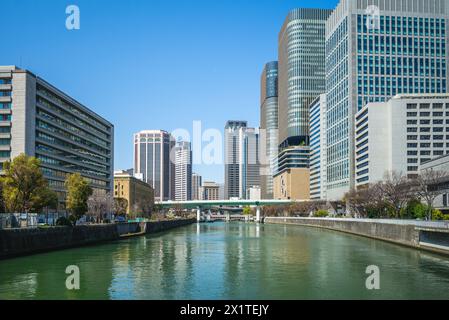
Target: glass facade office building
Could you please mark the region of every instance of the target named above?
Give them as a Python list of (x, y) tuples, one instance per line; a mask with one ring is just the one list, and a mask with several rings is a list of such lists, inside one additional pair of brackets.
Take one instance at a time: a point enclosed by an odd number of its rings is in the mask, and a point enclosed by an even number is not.
[(319, 9), (295, 9), (289, 13), (279, 35), (279, 144), (282, 148), (309, 143), (309, 105), (319, 95), (325, 91), (325, 29), (326, 21), (333, 10)]
[(261, 128), (260, 136), (261, 150), (264, 154), (261, 154), (261, 195), (262, 199), (273, 199), (273, 176), (276, 170), (277, 162), (278, 140), (278, 61), (266, 63), (261, 78), (261, 114), (260, 124)]
[(328, 179), (327, 193), (330, 200), (340, 200), (345, 193), (355, 186), (354, 131), (354, 115), (369, 102), (385, 102), (397, 94), (430, 93), (446, 93), (448, 89), (447, 76), (448, 58), (447, 54), (448, 36), (447, 32), (449, 3), (445, 0), (418, 1), (414, 0), (342, 0), (329, 19), (326, 28), (326, 73), (327, 117), (328, 131), (327, 135)]
[(326, 176), (327, 172), (326, 158), (326, 127), (327, 123), (326, 118), (326, 95), (322, 94), (314, 101), (312, 103), (310, 107), (310, 196), (311, 200), (326, 200), (326, 188), (327, 180)]

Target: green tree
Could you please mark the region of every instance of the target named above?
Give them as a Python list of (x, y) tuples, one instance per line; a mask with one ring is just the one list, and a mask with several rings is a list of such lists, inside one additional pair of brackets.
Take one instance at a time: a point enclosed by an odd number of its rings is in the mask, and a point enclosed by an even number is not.
[(3, 193), (3, 184), (1, 180), (0, 181), (0, 213), (5, 213), (6, 211), (5, 203)]
[(76, 173), (68, 176), (65, 182), (65, 186), (67, 190), (66, 205), (66, 209), (75, 217), (75, 221), (85, 215), (88, 210), (88, 202), (89, 198), (93, 193), (93, 191), (86, 180), (78, 173)]
[(243, 208), (243, 215), (251, 215), (252, 213), (252, 211), (250, 207), (246, 206)]
[(322, 210), (319, 210), (314, 213), (314, 217), (327, 217), (329, 216), (329, 212), (326, 210), (320, 209)]
[(38, 212), (42, 212), (43, 208), (53, 209), (57, 209), (59, 201), (56, 192), (55, 192), (48, 188), (45, 188), (40, 190), (37, 195), (34, 202), (33, 211)]
[(34, 157), (30, 157), (23, 154), (4, 164), (5, 176), (1, 179), (2, 185), (2, 192), (6, 209), (10, 212), (23, 212), (27, 213), (32, 210), (41, 211), (43, 208), (54, 204), (55, 197), (57, 198), (55, 193), (49, 189), (48, 182), (44, 177), (40, 167), (40, 161)]

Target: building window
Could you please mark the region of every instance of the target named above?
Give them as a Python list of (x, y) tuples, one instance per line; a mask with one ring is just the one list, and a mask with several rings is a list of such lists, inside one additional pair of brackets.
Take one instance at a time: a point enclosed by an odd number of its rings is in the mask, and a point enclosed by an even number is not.
[(0, 158), (10, 158), (10, 151), (0, 151)]

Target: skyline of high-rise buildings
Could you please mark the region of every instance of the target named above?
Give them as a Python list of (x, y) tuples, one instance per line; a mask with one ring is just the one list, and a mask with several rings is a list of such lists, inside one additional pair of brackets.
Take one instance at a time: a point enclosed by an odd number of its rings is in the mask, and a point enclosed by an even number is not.
[[(281, 198), (290, 193), (279, 187), (287, 185), (286, 181), (293, 181), (295, 175), (289, 165), (298, 164), (301, 154), (293, 149), (310, 147), (310, 181), (303, 175), (297, 185), (310, 183), (311, 200), (341, 200), (347, 192), (356, 186), (356, 175), (370, 171), (365, 166), (371, 166), (367, 155), (356, 163), (356, 149), (355, 114), (370, 102), (386, 102), (400, 93), (431, 94), (446, 93), (448, 89), (447, 74), (448, 59), (447, 55), (449, 6), (442, 0), (434, 0), (428, 3), (411, 0), (368, 1), (364, 0), (342, 0), (334, 10), (296, 9), (289, 12), (279, 37), (279, 89), (278, 109), (279, 145), (277, 171), (273, 177), (276, 191), (275, 198)], [(314, 93), (306, 103), (305, 92), (314, 78), (313, 90), (326, 85)], [(264, 110), (261, 109), (261, 127), (264, 127)], [(302, 20), (307, 16), (309, 24)], [(261, 100), (265, 94), (262, 89)], [(439, 154), (445, 151), (435, 150)]]
[[(295, 183), (310, 185), (310, 195), (303, 198), (339, 200), (351, 189), (358, 186), (361, 172), (366, 172), (366, 158), (358, 157), (360, 135), (366, 128), (357, 128), (356, 114), (369, 105), (383, 107), (385, 102), (394, 104), (398, 94), (443, 94), (448, 92), (448, 27), (449, 5), (443, 0), (434, 0), (424, 3), (413, 0), (343, 0), (333, 9), (294, 9), (288, 12), (278, 36), (278, 59), (264, 64), (260, 80), (260, 127), (250, 128), (247, 121), (227, 121), (224, 134), (225, 198), (248, 198), (248, 190), (260, 188), (262, 199), (275, 198), (274, 181), (277, 177), (285, 181), (300, 177)], [(113, 132), (101, 131), (104, 124), (87, 111), (79, 113), (94, 125), (84, 126), (75, 116), (73, 125), (51, 112), (51, 95), (71, 112), (77, 113), (78, 103), (57, 90), (47, 90), (45, 81), (36, 76), (36, 124), (26, 109), (24, 119), (20, 115), (20, 83), (2, 75), (0, 84), (2, 115), (3, 122), (14, 124), (1, 126), (0, 155), (5, 161), (16, 155), (16, 146), (21, 143), (28, 154), (35, 153), (44, 165), (50, 183), (63, 189), (61, 179), (67, 172), (50, 168), (50, 165), (75, 168), (106, 191), (113, 167)], [(192, 180), (192, 153), (196, 150), (190, 150), (190, 160), (178, 148), (174, 152), (174, 160), (169, 160), (175, 141), (169, 132), (158, 130), (147, 130), (134, 135), (134, 174), (152, 185), (158, 200), (193, 199)], [(34, 124), (39, 139), (49, 139), (41, 132), (45, 129), (62, 136), (76, 132), (70, 139), (76, 142), (86, 141), (89, 146), (110, 155), (88, 154), (97, 160), (88, 161), (78, 155), (81, 165), (57, 158), (54, 154), (72, 156), (39, 141), (32, 153), (32, 133)], [(446, 150), (415, 150), (419, 154), (440, 154)], [(437, 121), (436, 111), (430, 113), (430, 122)], [(185, 161), (190, 161), (190, 170), (183, 170)], [(18, 140), (19, 131), (26, 134), (24, 140)], [(18, 79), (20, 73), (18, 67), (14, 73)], [(8, 109), (16, 109), (14, 118)], [(308, 169), (310, 174), (297, 174)], [(429, 130), (441, 130), (439, 126)]]
[(447, 30), (449, 7), (446, 0), (423, 1), (407, 0), (371, 1), (341, 0), (326, 24), (326, 81), (328, 134), (327, 139), (328, 175), (327, 197), (332, 200), (341, 199), (347, 191), (355, 187), (355, 172), (354, 115), (369, 102), (385, 102), (397, 94), (404, 93), (447, 93), (447, 74), (448, 58), (447, 54), (448, 34)]

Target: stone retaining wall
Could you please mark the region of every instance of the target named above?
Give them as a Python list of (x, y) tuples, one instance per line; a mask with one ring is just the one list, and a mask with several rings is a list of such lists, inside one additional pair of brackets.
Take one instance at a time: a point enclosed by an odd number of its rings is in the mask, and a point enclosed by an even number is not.
[(196, 219), (181, 219), (183, 220), (161, 221), (157, 222), (137, 223), (108, 224), (102, 225), (91, 225), (71, 227), (26, 228), (22, 229), (0, 229), (0, 259), (32, 254), (68, 248), (77, 247), (99, 243), (107, 241), (119, 240), (121, 235), (137, 233), (145, 231), (146, 234), (155, 233), (195, 223)]
[(69, 227), (29, 228), (23, 229), (8, 229), (0, 230), (0, 259), (10, 257), (30, 254), (73, 247), (77, 247), (106, 241), (115, 240), (119, 237), (116, 225), (111, 224), (107, 225), (97, 225)]
[(167, 221), (151, 222), (147, 222), (146, 225), (146, 233), (155, 233), (164, 231), (183, 226), (189, 225), (197, 222), (196, 219), (184, 219), (182, 220), (171, 220)]

